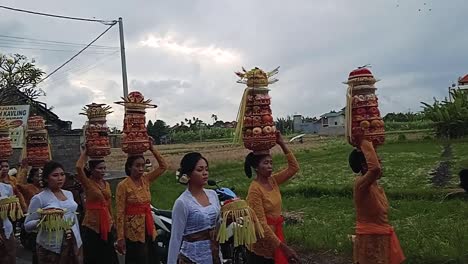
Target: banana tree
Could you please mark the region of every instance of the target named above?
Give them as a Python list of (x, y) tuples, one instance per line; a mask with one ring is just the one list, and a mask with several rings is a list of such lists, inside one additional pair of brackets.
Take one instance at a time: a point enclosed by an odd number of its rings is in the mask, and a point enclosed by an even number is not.
[(434, 122), (436, 134), (440, 137), (451, 138), (455, 138), (462, 137), (468, 134), (468, 93), (462, 89), (451, 90), (452, 101), (439, 101), (435, 99), (432, 105), (422, 102), (424, 111), (423, 112), (427, 118)]

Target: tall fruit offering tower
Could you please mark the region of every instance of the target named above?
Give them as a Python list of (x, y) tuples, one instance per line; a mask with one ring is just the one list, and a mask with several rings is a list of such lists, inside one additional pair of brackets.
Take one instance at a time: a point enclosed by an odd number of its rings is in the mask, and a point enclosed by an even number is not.
[(361, 130), (364, 134), (364, 137), (371, 141), (375, 147), (383, 144), (385, 140), (385, 129), (383, 120), (378, 107), (378, 99), (375, 93), (376, 89), (375, 84), (378, 80), (374, 78), (372, 73), (367, 67), (359, 67), (349, 73), (348, 81), (343, 83), (348, 84), (347, 94), (346, 115), (346, 137), (349, 143), (357, 148), (357, 143), (356, 136)]
[(272, 76), (278, 73), (278, 68), (270, 72), (266, 72), (256, 67), (248, 72), (242, 67), (243, 72), (235, 72), (241, 79), (236, 82), (246, 85), (240, 106), (238, 116), (235, 141), (240, 141), (241, 136), (246, 148), (258, 153), (268, 152), (276, 143), (276, 129), (272, 115), (272, 111), (270, 107), (271, 101), (268, 85), (277, 82), (277, 79), (271, 79)]
[(48, 137), (48, 132), (46, 128), (45, 121), (42, 116), (35, 115), (28, 118), (28, 128), (26, 142), (27, 151), (26, 152), (28, 163), (30, 165), (34, 168), (41, 168), (49, 161), (51, 156)]
[(116, 103), (124, 106), (125, 108), (124, 123), (122, 139), (122, 150), (129, 155), (141, 155), (150, 148), (150, 142), (146, 126), (145, 114), (147, 108), (156, 108), (156, 105), (150, 104), (151, 100), (149, 99), (145, 100), (144, 96), (138, 91), (130, 92), (127, 97), (121, 99), (124, 100)]
[(104, 104), (100, 104), (92, 103), (93, 104), (86, 105), (83, 109), (83, 113), (79, 113), (88, 117), (88, 123), (85, 129), (86, 146), (87, 154), (91, 159), (101, 160), (106, 156), (110, 155), (110, 144), (108, 135), (109, 131), (106, 121), (106, 116), (113, 112), (109, 110), (112, 108)]
[(9, 124), (6, 120), (0, 119), (0, 160), (8, 160), (12, 154), (13, 150), (12, 149), (10, 134), (9, 130), (10, 128)]

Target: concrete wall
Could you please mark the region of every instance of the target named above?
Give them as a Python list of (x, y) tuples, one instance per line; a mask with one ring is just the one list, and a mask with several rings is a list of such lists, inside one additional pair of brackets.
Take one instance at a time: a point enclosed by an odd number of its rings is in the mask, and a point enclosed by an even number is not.
[(332, 127), (321, 127), (319, 133), (317, 134), (324, 136), (341, 136), (345, 134), (345, 127), (343, 126), (334, 126)]
[[(344, 126), (345, 119), (343, 114), (339, 116), (335, 117), (329, 117), (328, 120), (328, 125), (329, 127), (338, 126)], [(335, 124), (336, 122), (336, 126)]]
[(302, 116), (300, 115), (296, 115), (293, 117), (294, 127), (294, 132), (298, 132), (314, 134), (318, 133), (319, 130), (321, 126), (321, 123), (319, 122), (316, 123), (312, 122), (303, 122), (302, 120)]
[(68, 134), (60, 134), (58, 133), (49, 135), (51, 145), (52, 159), (62, 164), (66, 172), (75, 173), (75, 165), (80, 155), (80, 147), (82, 140), (82, 135), (78, 133)]

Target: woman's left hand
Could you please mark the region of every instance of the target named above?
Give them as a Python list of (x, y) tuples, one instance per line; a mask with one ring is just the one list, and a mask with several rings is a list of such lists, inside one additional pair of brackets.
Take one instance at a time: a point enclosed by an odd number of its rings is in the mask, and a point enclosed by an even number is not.
[(153, 137), (149, 137), (149, 145), (150, 143), (149, 149), (150, 151), (154, 151), (155, 150), (154, 147), (155, 141)]
[(280, 130), (276, 131), (276, 143), (281, 146), (284, 145), (285, 145), (285, 144), (284, 140), (280, 131), (278, 131)]

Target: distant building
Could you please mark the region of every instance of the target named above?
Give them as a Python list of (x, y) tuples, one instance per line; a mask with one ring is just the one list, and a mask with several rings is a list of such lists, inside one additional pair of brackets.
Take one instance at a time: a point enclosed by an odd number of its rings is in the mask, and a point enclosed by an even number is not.
[(296, 115), (293, 117), (294, 123), (294, 132), (303, 133), (315, 134), (327, 136), (336, 136), (345, 134), (345, 107), (339, 111), (332, 111), (321, 115), (319, 119), (315, 118), (307, 120), (300, 115)]
[(460, 77), (458, 81), (458, 88), (465, 91), (467, 94), (468, 92), (468, 74), (463, 77)]
[(325, 114), (324, 113), (321, 117), (322, 125), (318, 135), (321, 135), (336, 136), (345, 134), (345, 108), (344, 108), (337, 112), (335, 110)]
[(310, 134), (318, 134), (321, 126), (321, 121), (316, 118), (310, 119), (306, 119), (301, 116), (303, 115), (294, 115), (293, 118), (293, 124), (294, 132), (300, 132)]

